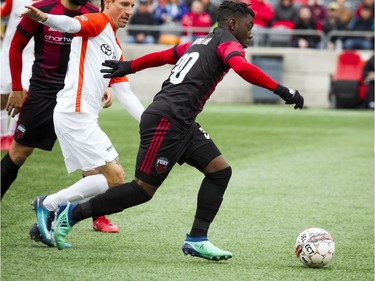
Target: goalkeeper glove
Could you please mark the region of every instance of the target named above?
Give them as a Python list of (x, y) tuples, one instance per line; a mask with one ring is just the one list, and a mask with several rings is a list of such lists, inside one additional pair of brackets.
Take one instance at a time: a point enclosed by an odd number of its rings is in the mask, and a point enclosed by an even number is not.
[(107, 73), (102, 76), (105, 78), (112, 78), (126, 76), (124, 75), (135, 73), (131, 68), (131, 61), (126, 61), (108, 60), (104, 60), (106, 61), (102, 63), (102, 66), (108, 67), (110, 68), (101, 69), (100, 72), (103, 73)]
[(294, 109), (302, 109), (304, 104), (304, 98), (301, 96), (297, 90), (287, 88), (279, 84), (274, 92), (276, 94), (280, 96), (285, 102), (285, 104), (295, 104)]

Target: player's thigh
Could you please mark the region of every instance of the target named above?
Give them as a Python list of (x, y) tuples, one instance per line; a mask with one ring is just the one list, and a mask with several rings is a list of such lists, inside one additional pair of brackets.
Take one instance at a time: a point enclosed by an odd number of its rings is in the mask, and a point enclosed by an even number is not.
[(158, 188), (166, 178), (173, 167), (180, 158), (189, 145), (193, 132), (192, 130), (184, 130), (165, 117), (155, 114), (144, 113), (142, 116), (142, 121), (140, 127), (140, 136), (141, 140), (139, 150), (137, 155), (136, 170), (136, 178), (141, 180)]
[(185, 153), (180, 160), (179, 163), (184, 162), (196, 168), (200, 171), (204, 173), (212, 173), (226, 168), (229, 166), (222, 155), (219, 149), (211, 138), (208, 132), (206, 132), (197, 122), (194, 126), (194, 134), (188, 148)]
[(28, 95), (25, 100), (22, 107), (15, 132), (14, 139), (21, 144), (27, 146), (41, 149), (51, 151), (56, 140), (56, 136), (53, 121), (53, 111), (57, 101), (55, 99), (36, 97)]
[[(109, 163), (113, 162), (119, 155), (107, 135), (102, 131), (97, 122), (97, 118), (85, 113), (66, 113), (54, 112), (54, 122), (57, 136), (59, 140), (60, 146), (63, 153), (66, 166), (69, 173), (70, 173), (78, 169), (84, 171), (94, 170), (100, 167), (106, 166)], [(119, 164), (111, 164), (117, 172)]]

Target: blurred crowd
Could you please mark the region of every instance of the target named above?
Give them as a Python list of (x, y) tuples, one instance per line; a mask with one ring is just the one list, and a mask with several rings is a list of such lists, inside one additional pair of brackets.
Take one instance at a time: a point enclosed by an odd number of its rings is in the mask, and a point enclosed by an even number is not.
[[(316, 48), (370, 50), (374, 48), (374, 37), (367, 34), (374, 32), (374, 0), (354, 0), (350, 1), (344, 0), (240, 0), (250, 5), (255, 14), (253, 33), (255, 43), (260, 46), (274, 46), (304, 48)], [(222, 0), (138, 0), (134, 13), (130, 21), (125, 43), (152, 44), (156, 43), (173, 44), (194, 40), (198, 37), (207, 34), (216, 24), (216, 11)], [(99, 0), (91, 0), (95, 2)]]
[[(374, 31), (374, 0), (351, 1), (341, 0), (330, 1), (322, 0), (241, 0), (249, 4), (256, 14), (254, 22), (255, 23), (253, 31), (255, 37), (260, 33), (258, 40), (262, 45), (304, 48), (355, 49), (374, 49), (373, 37), (360, 36), (356, 34), (360, 31), (365, 32)], [(138, 43), (168, 43), (175, 44), (182, 41), (189, 41), (206, 34), (216, 23), (216, 10), (221, 0), (140, 0), (137, 5), (136, 10), (131, 19), (127, 38), (127, 42)], [(153, 25), (158, 27), (151, 30), (137, 30), (135, 25)], [(328, 40), (324, 43), (320, 34), (325, 35)], [(189, 27), (194, 27), (194, 32), (188, 32)], [(331, 31), (340, 31), (346, 34), (335, 33)]]

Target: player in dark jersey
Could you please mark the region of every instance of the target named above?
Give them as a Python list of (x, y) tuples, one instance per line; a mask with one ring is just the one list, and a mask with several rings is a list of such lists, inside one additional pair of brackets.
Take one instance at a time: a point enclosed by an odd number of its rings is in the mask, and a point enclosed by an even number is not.
[(149, 54), (129, 62), (120, 63), (109, 60), (103, 64), (113, 68), (101, 71), (107, 73), (105, 77), (119, 76), (136, 72), (145, 68), (159, 66), (167, 63), (176, 64), (169, 77), (163, 84), (162, 88), (142, 116), (140, 127), (140, 145), (137, 157), (135, 179), (131, 182), (120, 185), (81, 204), (67, 204), (59, 208), (54, 237), (58, 248), (62, 250), (66, 235), (74, 224), (93, 215), (112, 214), (149, 201), (176, 163), (186, 163), (198, 169), (205, 175), (199, 190), (197, 208), (193, 225), (183, 244), (182, 249), (185, 255), (190, 255), (212, 260), (225, 260), (232, 257), (232, 253), (218, 248), (208, 241), (207, 235), (209, 227), (219, 209), (231, 175), (231, 168), (215, 144), (195, 120), (196, 116), (202, 111), (205, 103), (214, 90), (217, 84), (231, 68), (247, 81), (270, 90), (285, 100), (287, 104), (295, 104), (295, 109), (303, 107), (303, 98), (297, 91), (288, 89), (274, 81), (257, 67), (246, 62), (244, 49), (250, 43), (254, 12), (241, 2), (224, 1), (218, 9), (218, 26), (207, 36), (190, 43), (179, 45), (165, 51)]
[[(1, 161), (1, 199), (16, 178), (20, 168), (31, 154), (35, 148), (51, 151), (56, 140), (53, 122), (53, 113), (56, 103), (56, 95), (64, 86), (64, 81), (68, 65), (72, 36), (67, 33), (62, 33), (24, 16), (18, 26), (10, 47), (10, 64), (12, 79), (12, 92), (9, 97), (6, 109), (13, 118), (20, 111), (19, 118), (11, 148)], [(45, 12), (58, 15), (66, 15), (72, 17), (87, 13), (99, 12), (99, 8), (85, 0), (44, 0), (34, 4), (34, 6)], [(31, 38), (35, 40), (35, 59), (33, 64), (29, 90), (24, 100), (21, 79), (22, 61), (22, 52)], [(119, 228), (103, 217), (94, 218), (94, 230), (106, 232), (118, 232)]]

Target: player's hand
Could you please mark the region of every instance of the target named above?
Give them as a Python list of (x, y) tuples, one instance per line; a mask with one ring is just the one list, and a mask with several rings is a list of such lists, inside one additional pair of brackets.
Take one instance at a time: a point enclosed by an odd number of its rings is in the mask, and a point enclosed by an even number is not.
[(37, 21), (44, 22), (47, 20), (48, 16), (47, 14), (36, 8), (32, 6), (25, 6), (26, 9), (28, 9), (24, 12), (20, 14), (20, 17), (24, 17), (25, 16)]
[(304, 98), (301, 96), (297, 90), (287, 88), (279, 84), (274, 92), (276, 94), (280, 96), (285, 102), (285, 104), (295, 104), (294, 109), (302, 109), (304, 104)]
[(21, 90), (23, 91), (12, 91), (9, 96), (8, 99), (6, 107), (6, 109), (8, 113), (11, 117), (13, 117), (18, 113), (19, 113), (22, 106), (25, 94), (25, 90)]
[(112, 94), (108, 88), (107, 88), (102, 98), (103, 106), (103, 108), (107, 108), (111, 106), (112, 104)]
[(108, 67), (110, 68), (101, 69), (100, 72), (103, 73), (108, 73), (103, 75), (104, 78), (108, 78), (121, 77), (126, 75), (129, 74), (135, 73), (135, 72), (131, 70), (131, 61), (124, 61), (108, 60), (104, 60), (106, 61), (102, 63), (102, 66)]

